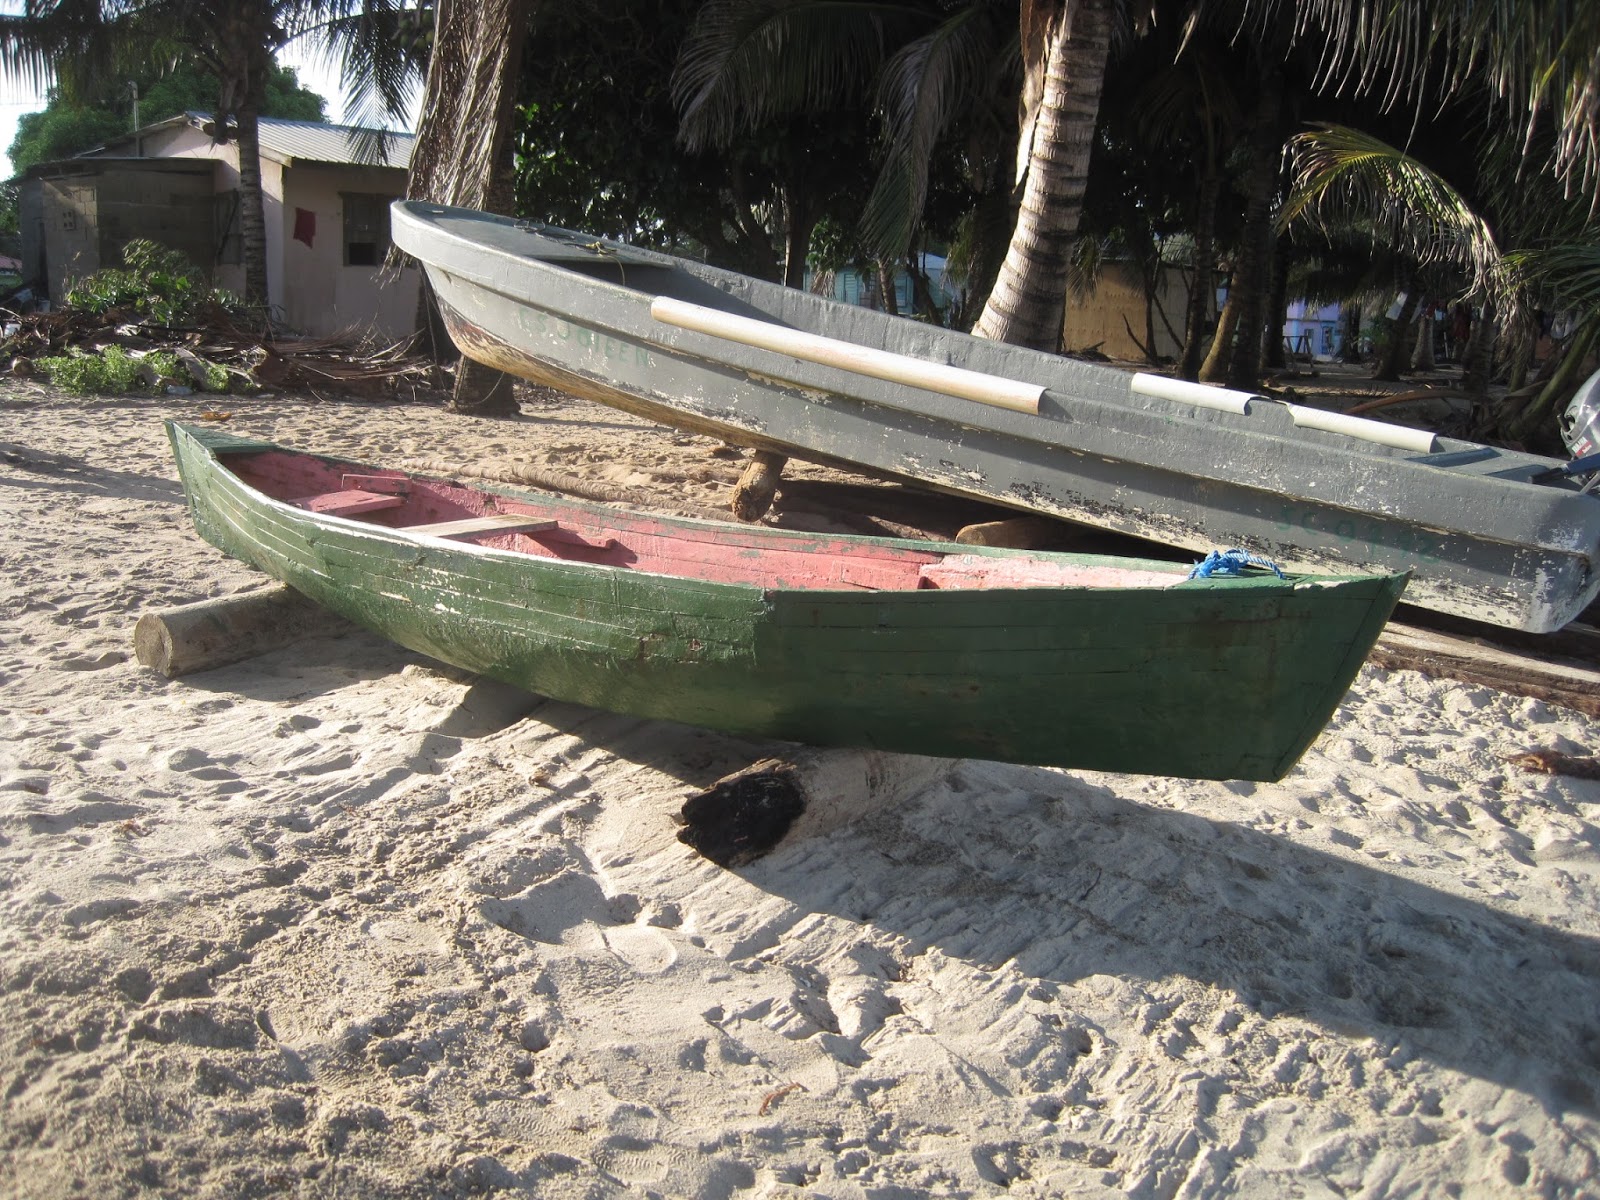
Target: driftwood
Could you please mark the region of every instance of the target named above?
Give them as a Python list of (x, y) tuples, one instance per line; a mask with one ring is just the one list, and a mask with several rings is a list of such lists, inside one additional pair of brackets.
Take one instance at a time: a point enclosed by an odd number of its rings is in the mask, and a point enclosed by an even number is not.
[(1600, 716), (1600, 670), (1582, 663), (1556, 660), (1538, 654), (1489, 644), (1468, 637), (1456, 636), (1391, 622), (1380, 637), (1368, 660), (1381, 667), (1416, 670), (1431, 676), (1449, 678), (1562, 705), (1590, 716)]
[(1565, 776), (1579, 779), (1600, 780), (1600, 758), (1573, 756), (1555, 750), (1541, 749), (1506, 758), (1509, 764), (1531, 772)]
[(799, 748), (787, 758), (768, 758), (727, 776), (687, 799), (681, 808), (679, 840), (722, 867), (738, 867), (757, 860), (783, 844), (818, 835), (879, 810), (903, 803), (943, 778), (958, 760), (850, 749)]
[(1464, 391), (1453, 389), (1423, 388), (1389, 395), (1365, 401), (1343, 410), (1346, 415), (1359, 415), (1387, 407), (1415, 401), (1432, 399), (1473, 401), (1475, 397)]
[(339, 632), (355, 627), (284, 585), (242, 594), (206, 600), (141, 615), (134, 630), (135, 655), (140, 664), (170, 678), (215, 668), (266, 653), (312, 634)]
[(731, 501), (732, 512), (739, 520), (750, 522), (758, 520), (769, 511), (781, 479), (781, 473), (787, 461), (786, 456), (759, 450), (754, 452), (734, 491)]

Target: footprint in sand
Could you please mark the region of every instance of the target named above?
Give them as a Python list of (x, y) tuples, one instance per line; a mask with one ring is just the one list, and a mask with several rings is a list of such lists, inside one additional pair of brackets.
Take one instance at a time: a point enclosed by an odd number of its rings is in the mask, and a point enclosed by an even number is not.
[(576, 870), (564, 869), (510, 897), (485, 899), (478, 908), (485, 919), (512, 932), (549, 945), (594, 946), (596, 936), (604, 947), (641, 974), (658, 974), (670, 968), (678, 957), (670, 940), (656, 928), (644, 923), (620, 923), (618, 919), (642, 915), (636, 897), (609, 897), (591, 877)]
[(86, 654), (76, 655), (60, 661), (56, 665), (58, 669), (66, 671), (83, 672), (105, 669), (119, 665), (127, 661), (128, 655), (120, 651), (106, 651), (97, 656)]
[(485, 900), (479, 907), (485, 919), (514, 933), (548, 944), (562, 944), (574, 940), (578, 932), (604, 918), (607, 902), (604, 892), (592, 878), (573, 870), (565, 869), (510, 898)]
[(651, 975), (664, 973), (677, 961), (677, 952), (670, 940), (656, 929), (643, 925), (629, 925), (602, 930), (602, 937), (608, 949), (640, 974)]

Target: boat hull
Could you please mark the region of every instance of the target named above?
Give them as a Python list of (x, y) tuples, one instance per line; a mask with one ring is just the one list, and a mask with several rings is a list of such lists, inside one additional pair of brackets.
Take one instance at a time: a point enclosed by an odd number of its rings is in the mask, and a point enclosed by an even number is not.
[[(1546, 633), (1571, 620), (1600, 593), (1600, 498), (1529, 482), (1553, 461), (1443, 438), (1427, 453), (1297, 426), (1305, 411), (1259, 398), (1241, 400), (1237, 413), (1133, 392), (1126, 372), (987, 342), (636, 249), (573, 240), (467, 211), (412, 204), (395, 207), (395, 241), (425, 263), (450, 333), (464, 353), (499, 369), (672, 424), (766, 450), (898, 478), (1194, 550), (1234, 544), (1305, 571), (1412, 572), (1407, 602), (1504, 626)], [(1037, 413), (1011, 411), (872, 378), (661, 323), (651, 315), (652, 298), (664, 295), (836, 339), (1042, 385)]]
[[(1281, 778), (1325, 726), (1401, 594), (1404, 578), (1195, 580), (1161, 588), (1023, 588), (886, 591), (784, 589), (665, 576), (454, 544), (294, 507), (246, 485), (221, 459), (274, 448), (174, 425), (171, 437), (194, 521), (202, 537), (342, 615), (415, 651), (558, 699), (742, 734), (811, 743), (1152, 774), (1267, 780)], [(790, 550), (823, 545), (821, 538), (728, 525), (732, 538), (783, 539)], [(663, 529), (720, 525), (651, 518)], [(907, 545), (866, 538), (833, 539), (829, 543)], [(1172, 571), (1171, 564), (1140, 563), (1151, 571)], [(527, 494), (495, 487), (501, 498)]]

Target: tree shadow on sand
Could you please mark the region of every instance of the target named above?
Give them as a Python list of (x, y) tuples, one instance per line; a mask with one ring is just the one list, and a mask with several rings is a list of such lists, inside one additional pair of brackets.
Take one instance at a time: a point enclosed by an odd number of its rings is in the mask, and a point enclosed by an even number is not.
[[(1072, 775), (984, 763), (979, 771), (964, 766), (913, 804), (875, 814), (842, 835), (789, 847), (740, 872), (748, 881), (805, 909), (829, 911), (981, 965), (1012, 963), (1026, 975), (1068, 984), (1100, 973), (1153, 981), (1178, 975), (1227, 990), (1260, 1013), (1294, 1013), (1347, 1037), (1368, 1037), (1404, 1047), (1445, 1067), (1536, 1095), (1553, 1111), (1600, 1112), (1600, 939), (1555, 928), (1385, 871), (1230, 823), (1143, 805)], [(846, 895), (819, 904), (818, 872), (832, 867), (856, 880)]]
[[(767, 947), (821, 912), (907, 939), (910, 955), (931, 948), (986, 969), (1009, 963), (1028, 977), (1070, 985), (1097, 974), (1155, 983), (1178, 976), (1233, 993), (1239, 1003), (1265, 1015), (1295, 1014), (1347, 1039), (1361, 1038), (1539, 1098), (1550, 1111), (1600, 1115), (1600, 938), (1572, 932), (1407, 878), (1401, 865), (1389, 871), (1229, 822), (1141, 804), (1129, 797), (1140, 784), (1133, 776), (1121, 790), (1067, 772), (984, 762), (957, 762), (945, 780), (903, 804), (866, 814), (847, 829), (791, 842), (736, 873), (752, 885), (789, 902), (787, 914), (744, 940)], [(669, 774), (695, 790), (766, 755), (784, 753), (785, 743), (744, 741), (705, 731), (552, 703), (539, 707), (537, 719), (616, 755)]]
[(184, 503), (184, 494), (180, 484), (139, 473), (110, 469), (74, 456), (40, 451), (11, 442), (0, 442), (0, 485), (53, 492), (177, 504)]

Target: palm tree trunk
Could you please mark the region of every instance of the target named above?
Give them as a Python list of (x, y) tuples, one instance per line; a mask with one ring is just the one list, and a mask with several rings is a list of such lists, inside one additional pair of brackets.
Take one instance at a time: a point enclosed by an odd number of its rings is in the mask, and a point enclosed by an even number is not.
[[(1508, 331), (1514, 347), (1510, 356), (1506, 383), (1507, 393), (1519, 392), (1527, 385), (1529, 374), (1533, 367), (1533, 358), (1540, 332), (1539, 323), (1533, 313), (1527, 313), (1518, 321), (1517, 328)], [(1456, 352), (1458, 359), (1463, 356), (1466, 347), (1459, 347)]]
[(1462, 390), (1475, 398), (1486, 397), (1492, 372), (1497, 322), (1492, 305), (1485, 303), (1471, 327), (1462, 356)]
[(1226, 376), (1226, 365), (1230, 357), (1232, 344), (1237, 329), (1240, 310), (1236, 291), (1230, 282), (1228, 294), (1218, 318), (1211, 345), (1199, 370), (1198, 377), (1200, 381), (1211, 383), (1221, 383)]
[(1343, 307), (1341, 314), (1343, 324), (1339, 356), (1340, 362), (1353, 363), (1359, 361), (1361, 354), (1360, 346), (1361, 330), (1361, 309), (1359, 305), (1348, 300)]
[(1411, 359), (1411, 369), (1417, 371), (1432, 371), (1436, 365), (1434, 345), (1435, 322), (1434, 317), (1434, 303), (1430, 300), (1420, 305), (1413, 353)]
[(879, 296), (883, 311), (890, 315), (899, 315), (894, 263), (890, 260), (879, 258), (875, 263), (878, 284)]
[(1420, 303), (1420, 299), (1413, 288), (1406, 295), (1399, 314), (1394, 322), (1391, 337), (1373, 377), (1377, 380), (1397, 381), (1409, 359), (1413, 346), (1411, 326)]
[(1160, 285), (1161, 275), (1161, 264), (1157, 260), (1154, 278), (1147, 275), (1145, 279), (1144, 297), (1145, 333), (1145, 351), (1147, 363), (1151, 365), (1159, 365), (1161, 359), (1158, 350), (1156, 323), (1157, 289)]
[(1226, 377), (1228, 386), (1241, 389), (1255, 388), (1261, 373), (1261, 349), (1269, 275), (1274, 200), (1277, 193), (1282, 140), (1280, 126), (1283, 73), (1274, 60), (1262, 62), (1262, 75), (1250, 145), (1252, 158), (1246, 177), (1246, 204), (1245, 221), (1230, 294), (1230, 304), (1236, 295), (1239, 307), (1236, 331)]
[(1518, 440), (1526, 442), (1540, 432), (1540, 426), (1548, 421), (1553, 410), (1570, 399), (1581, 380), (1590, 354), (1600, 336), (1600, 318), (1591, 317), (1582, 323), (1572, 334), (1559, 364), (1545, 385), (1511, 424), (1509, 432)]
[(1207, 346), (1205, 327), (1209, 318), (1214, 297), (1214, 244), (1216, 212), (1222, 179), (1213, 162), (1209, 163), (1201, 180), (1194, 228), (1194, 273), (1186, 312), (1184, 348), (1179, 367), (1180, 378), (1197, 381)]
[(267, 270), (266, 229), (261, 179), (258, 110), (253, 100), (247, 100), (236, 108), (241, 248), (245, 280), (245, 298), (248, 304), (267, 310), (269, 303), (269, 286)]
[(918, 260), (919, 253), (915, 248), (907, 253), (905, 268), (911, 281), (912, 305), (915, 314), (934, 324), (944, 325), (946, 318), (945, 312), (939, 309), (933, 298), (930, 277)]
[(213, 113), (216, 141), (235, 140), (238, 158), (240, 230), (246, 301), (266, 313), (270, 302), (266, 244), (266, 228), (260, 166), (259, 114), (264, 105), (271, 64), (271, 23), (266, 6), (236, 5), (199, 6), (191, 15), (198, 30), (203, 30), (206, 50), (199, 58), (215, 75), (219, 90)]
[(810, 238), (816, 223), (815, 211), (808, 202), (809, 194), (801, 180), (787, 179), (783, 182), (781, 193), (785, 218), (783, 280), (784, 285), (793, 288), (804, 288), (805, 276)]
[[(439, 0), (436, 16), (435, 42), (425, 89), (424, 115), (413, 152), (407, 197), (510, 214), (514, 197), (510, 131), (514, 112), (522, 51), (535, 0)], [(451, 408), (477, 415), (509, 415), (517, 411), (510, 378), (463, 357), (458, 366)]]
[(1279, 237), (1273, 244), (1270, 277), (1271, 281), (1265, 321), (1262, 333), (1262, 361), (1268, 369), (1286, 369), (1288, 365), (1283, 327), (1287, 318), (1287, 297), (1290, 260), (1290, 244), (1287, 238)]
[(1020, 211), (1008, 252), (975, 331), (979, 336), (1050, 351), (1060, 348), (1071, 246), (1078, 227), (1110, 41), (1114, 9), (1113, 0), (1023, 0), (1023, 50), (1030, 92), (1039, 96), (1038, 114), (1033, 126)]

